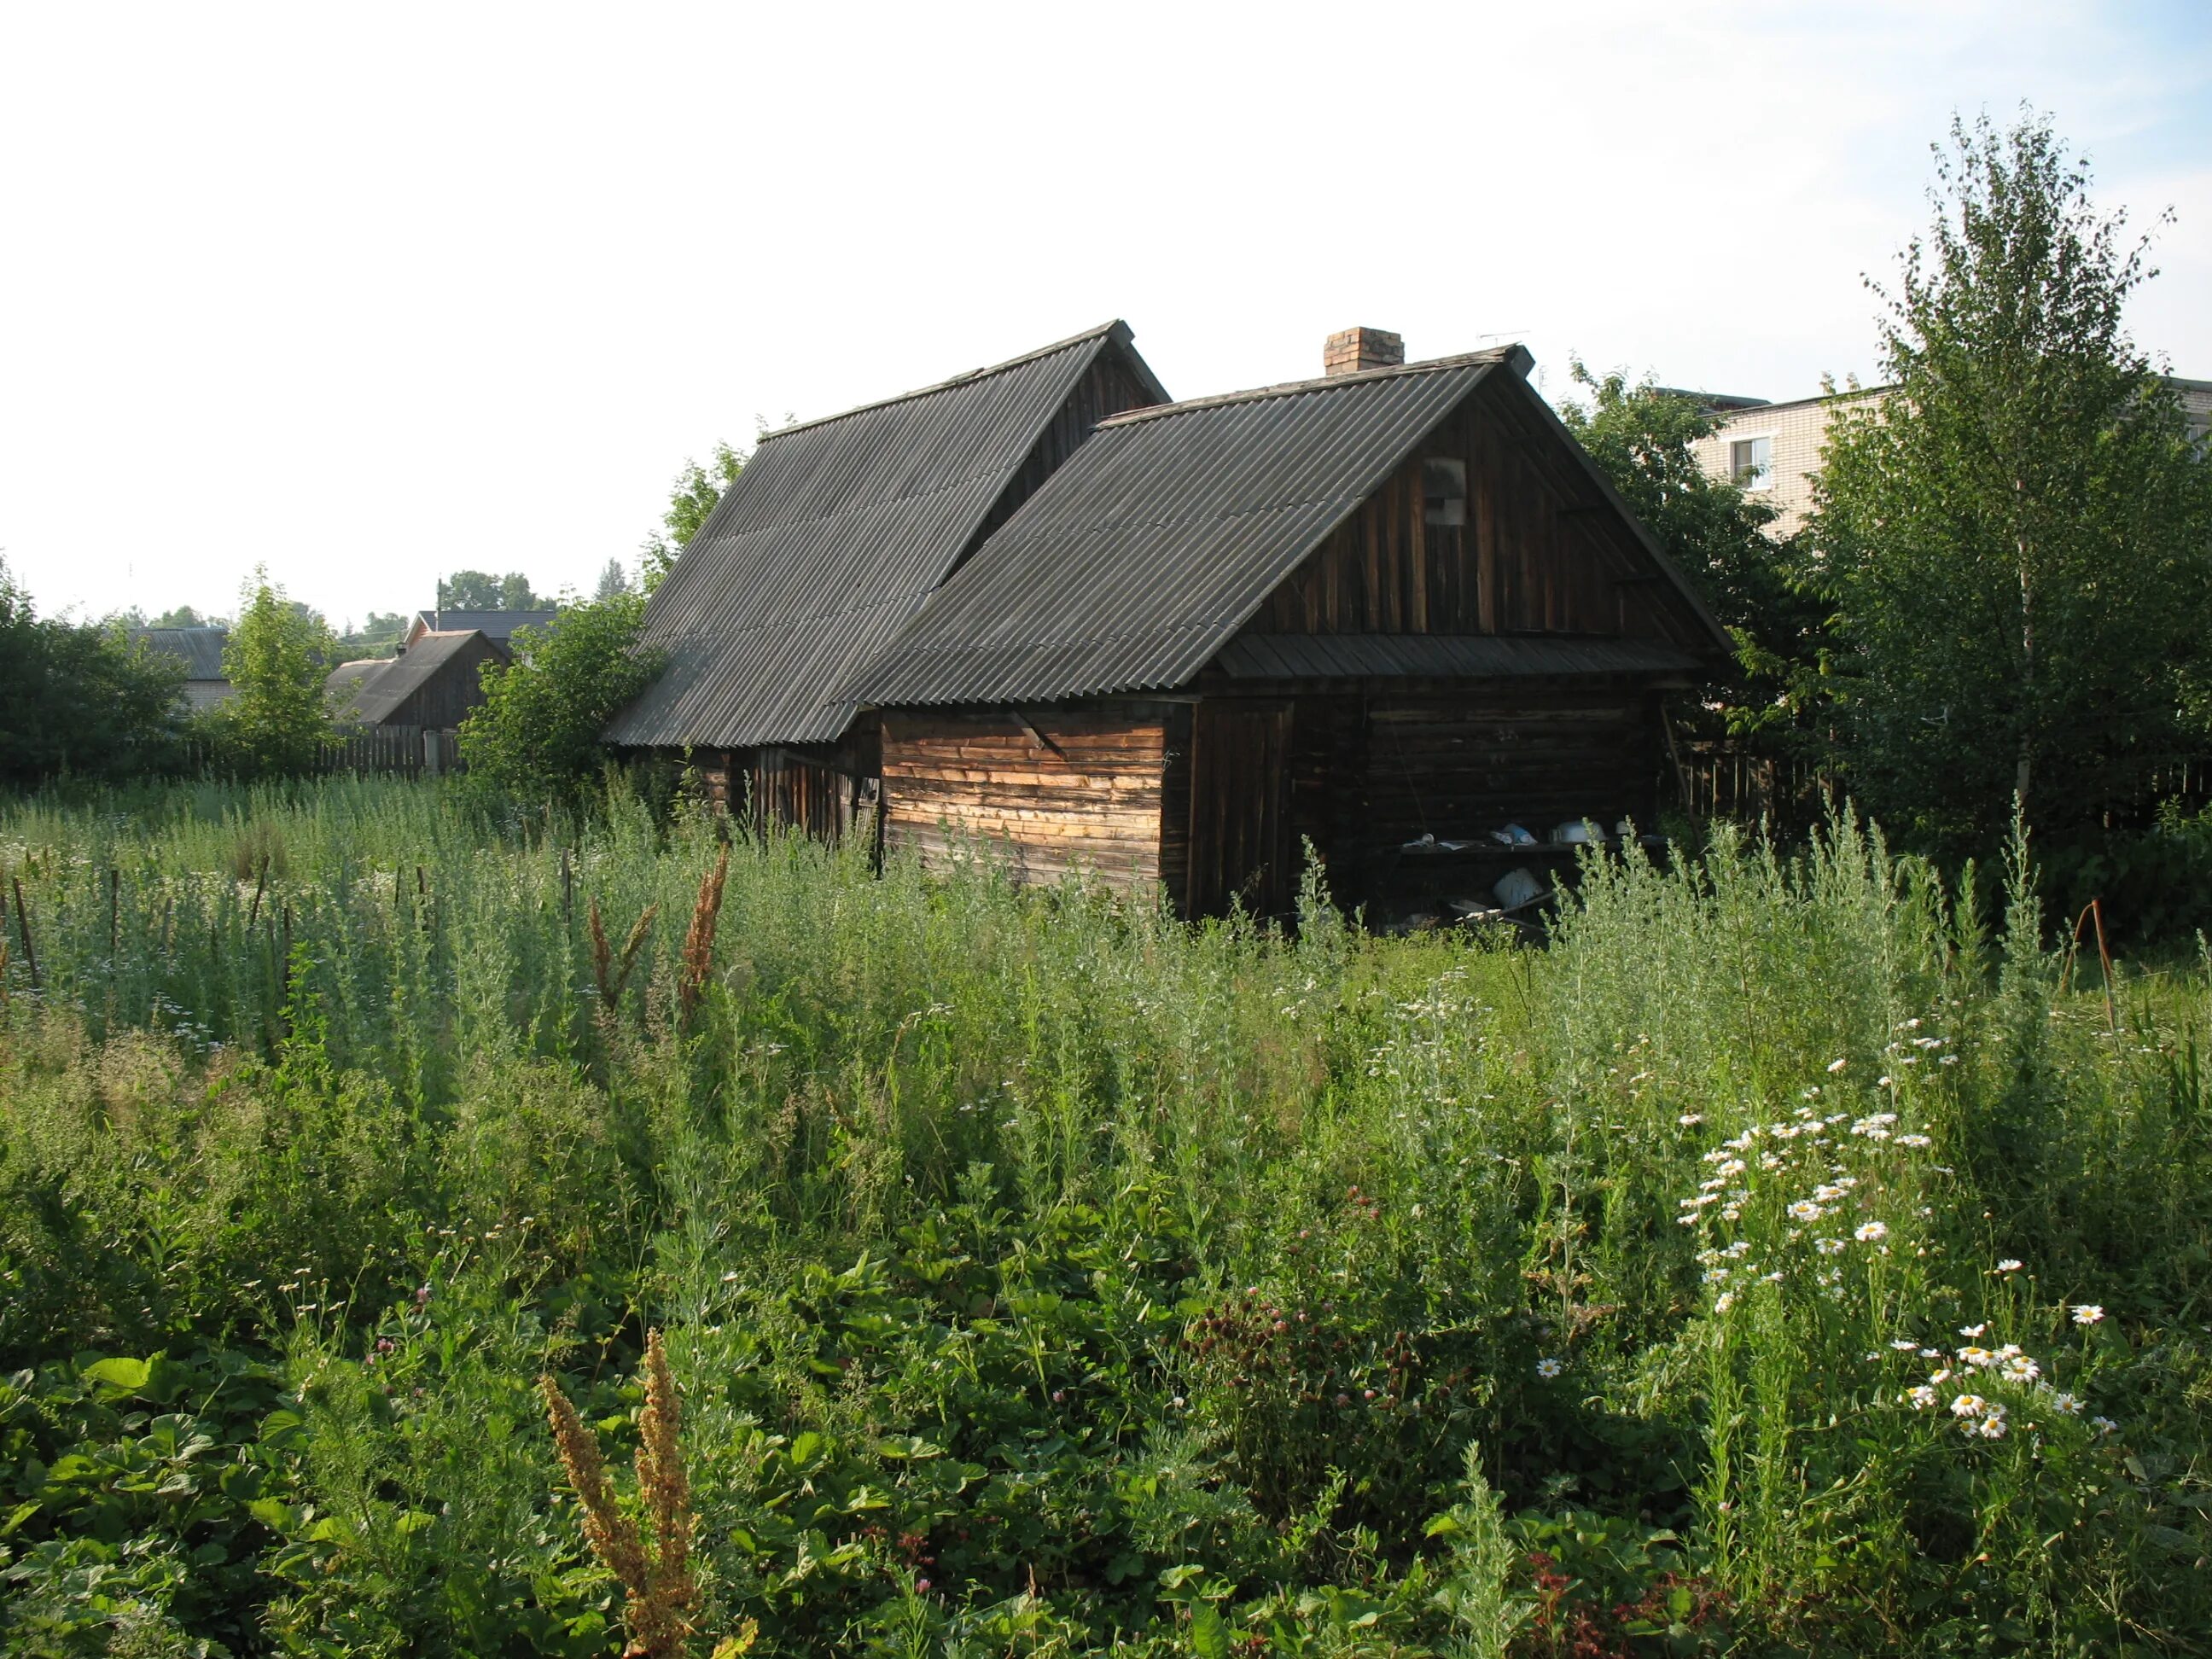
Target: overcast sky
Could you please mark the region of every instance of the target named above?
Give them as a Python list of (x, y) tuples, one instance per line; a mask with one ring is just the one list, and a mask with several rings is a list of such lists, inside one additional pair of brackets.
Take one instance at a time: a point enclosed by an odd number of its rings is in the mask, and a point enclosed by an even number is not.
[(522, 569), (541, 589), (589, 586), (610, 556), (632, 561), (684, 459), (772, 424), (898, 392), (1122, 317), (1170, 391), (1188, 397), (1318, 374), (1323, 336), (1355, 322), (1401, 331), (1416, 358), (1522, 338), (1556, 400), (1570, 351), (1681, 385), (1786, 398), (1873, 364), (1872, 302), (1862, 286), (1926, 217), (1929, 150), (1954, 112), (2047, 110), (2139, 224), (2175, 209), (2132, 326), (2182, 374), (2212, 377), (2212, 5), (2032, 3), (1397, 5), (621, 6), (88, 6), (0, 0), (0, 552), (45, 611), (228, 607), (253, 565), (337, 620), (430, 605), (441, 571)]

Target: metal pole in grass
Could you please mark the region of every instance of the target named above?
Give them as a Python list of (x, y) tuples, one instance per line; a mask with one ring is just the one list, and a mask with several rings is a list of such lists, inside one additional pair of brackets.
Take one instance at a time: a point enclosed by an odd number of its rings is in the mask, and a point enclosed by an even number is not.
[(2060, 993), (2063, 997), (2069, 985), (2074, 962), (2079, 949), (2084, 924), (2094, 920), (2103, 978), (2103, 989), (2110, 1030), (2117, 1036), (2118, 1029), (2116, 1008), (2112, 989), (2112, 965), (2102, 923), (2100, 900), (2094, 897), (2078, 918), (2072, 933), (2061, 981)]
[(40, 978), (33, 944), (29, 915), (19, 879), (11, 874), (9, 879), (14, 898), (18, 933), (32, 987), (35, 990), (40, 988)]

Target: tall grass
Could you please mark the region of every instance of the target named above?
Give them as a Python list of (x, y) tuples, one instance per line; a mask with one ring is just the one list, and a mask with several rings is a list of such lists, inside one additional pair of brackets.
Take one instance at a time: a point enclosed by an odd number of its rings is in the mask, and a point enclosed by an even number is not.
[(1728, 836), (1685, 868), (1595, 857), (1545, 951), (1456, 935), (1370, 939), (1310, 889), (1292, 935), (1231, 921), (1194, 927), (1079, 884), (1025, 893), (983, 860), (946, 878), (693, 817), (663, 824), (617, 793), (588, 819), (488, 828), (428, 786), (339, 782), (287, 793), (181, 788), (96, 811), (30, 801), (0, 813), (0, 872), (20, 880), (40, 976), (10, 957), (0, 1042), (0, 1471), (9, 1640), (27, 1651), (218, 1642), (232, 1651), (615, 1651), (624, 1590), (586, 1551), (533, 1383), (542, 1372), (617, 1445), (637, 1440), (647, 1328), (666, 1332), (696, 1510), (696, 1632), (757, 1631), (758, 1651), (1875, 1652), (2181, 1650), (2208, 1639), (2206, 1274), (2212, 1267), (2212, 1133), (2200, 1056), (2203, 973), (2064, 993), (2022, 871), (1997, 927), (1848, 818), (1796, 858)]

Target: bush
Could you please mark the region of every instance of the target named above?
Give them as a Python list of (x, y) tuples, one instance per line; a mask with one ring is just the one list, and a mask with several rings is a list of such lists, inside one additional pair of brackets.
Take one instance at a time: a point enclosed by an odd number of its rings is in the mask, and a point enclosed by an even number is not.
[(659, 672), (659, 661), (636, 647), (646, 600), (639, 593), (618, 592), (594, 601), (567, 605), (548, 630), (524, 629), (516, 637), (516, 660), (502, 671), (488, 666), (484, 675), (485, 702), (462, 726), (459, 742), (475, 787), (483, 794), (525, 805), (576, 799), (597, 779), (606, 762), (600, 736), (616, 714), (649, 685)]
[(234, 694), (204, 719), (221, 769), (246, 778), (294, 775), (311, 770), (331, 736), (325, 687), (336, 642), (321, 617), (295, 604), (257, 572), (224, 648), (224, 668)]
[(0, 561), (0, 786), (30, 787), (68, 773), (85, 779), (119, 781), (166, 769), (178, 759), (181, 732), (180, 702), (185, 672), (179, 662), (133, 643), (118, 626), (39, 618), (29, 596), (12, 582), (4, 561)]

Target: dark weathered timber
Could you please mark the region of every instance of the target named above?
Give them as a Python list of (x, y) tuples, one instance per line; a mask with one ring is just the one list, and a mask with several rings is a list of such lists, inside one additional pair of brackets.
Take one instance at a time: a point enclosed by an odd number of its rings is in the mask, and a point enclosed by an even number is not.
[(379, 663), (343, 665), (330, 677), (336, 717), (343, 726), (363, 728), (389, 727), (453, 731), (486, 700), (482, 682), (486, 665), (502, 668), (509, 659), (504, 648), (479, 630), (424, 635), (399, 657)]

